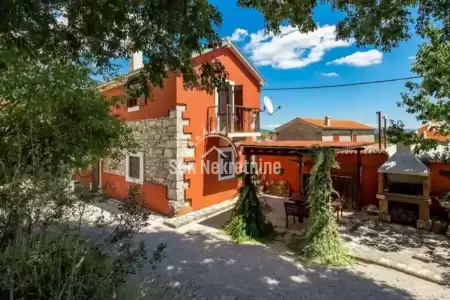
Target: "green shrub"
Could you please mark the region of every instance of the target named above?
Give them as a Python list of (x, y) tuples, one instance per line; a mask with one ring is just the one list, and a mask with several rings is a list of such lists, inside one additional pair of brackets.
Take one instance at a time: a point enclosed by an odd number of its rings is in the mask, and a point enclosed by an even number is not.
[(125, 273), (118, 270), (117, 259), (108, 254), (88, 239), (74, 233), (54, 233), (46, 232), (32, 235), (22, 243), (15, 246), (9, 246), (4, 253), (0, 253), (0, 271), (2, 275), (0, 281), (0, 299), (7, 299), (10, 287), (14, 283), (14, 299), (33, 299), (37, 300), (62, 299), (113, 299), (116, 290), (125, 280)]
[(335, 160), (335, 154), (333, 150), (329, 149), (319, 150), (314, 157), (315, 163), (312, 169), (308, 185), (308, 200), (310, 211), (309, 223), (311, 224), (307, 232), (301, 252), (301, 255), (308, 261), (315, 264), (334, 265), (336, 266), (345, 265), (351, 262), (350, 258), (340, 239), (337, 223), (332, 211), (331, 203), (332, 193), (336, 192), (332, 189), (331, 169), (339, 167)]
[(231, 218), (224, 228), (225, 232), (233, 238), (237, 242), (241, 242), (254, 239), (259, 240), (271, 237), (274, 232), (273, 226), (265, 217), (263, 205), (257, 195), (257, 188), (250, 175), (246, 175), (244, 179), (244, 185), (239, 190), (239, 198), (235, 205)]

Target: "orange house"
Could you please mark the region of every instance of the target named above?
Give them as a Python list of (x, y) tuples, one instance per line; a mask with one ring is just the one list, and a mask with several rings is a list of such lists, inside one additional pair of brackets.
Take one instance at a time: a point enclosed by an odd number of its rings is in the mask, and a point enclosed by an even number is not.
[[(122, 157), (116, 160), (104, 158), (98, 168), (98, 184), (108, 196), (119, 199), (126, 197), (130, 187), (137, 184), (142, 192), (146, 207), (169, 216), (178, 215), (203, 208), (233, 198), (237, 193), (238, 181), (230, 163), (244, 160), (236, 149), (239, 143), (259, 136), (260, 88), (266, 84), (262, 76), (233, 43), (228, 43), (220, 48), (203, 53), (193, 58), (194, 66), (197, 70), (203, 62), (218, 59), (224, 66), (229, 75), (225, 85), (211, 94), (204, 91), (183, 89), (183, 77), (177, 72), (170, 73), (164, 82), (164, 88), (152, 90), (152, 99), (146, 102), (142, 101), (129, 102), (119, 108), (111, 108), (112, 112), (118, 115), (133, 128), (134, 136), (139, 146), (135, 152), (124, 152)], [(105, 96), (120, 96), (124, 94), (124, 84), (129, 75), (138, 72), (142, 64), (142, 55), (133, 56), (131, 72), (114, 80), (98, 86)]]

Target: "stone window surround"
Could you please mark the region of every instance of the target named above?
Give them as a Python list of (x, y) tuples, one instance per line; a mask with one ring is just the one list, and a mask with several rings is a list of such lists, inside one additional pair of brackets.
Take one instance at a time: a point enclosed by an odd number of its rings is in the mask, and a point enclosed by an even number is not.
[[(142, 151), (138, 151), (140, 152), (131, 153), (127, 152), (125, 156), (126, 157), (125, 162), (125, 173), (126, 181), (129, 182), (139, 184), (143, 184), (144, 182), (144, 155)], [(129, 169), (129, 158), (133, 156), (139, 158), (139, 170), (140, 174), (139, 175), (139, 179), (131, 177), (130, 178)]]

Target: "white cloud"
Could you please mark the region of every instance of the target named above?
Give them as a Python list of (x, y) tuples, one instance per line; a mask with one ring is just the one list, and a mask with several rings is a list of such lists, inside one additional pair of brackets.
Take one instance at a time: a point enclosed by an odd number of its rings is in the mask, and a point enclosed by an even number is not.
[(244, 29), (238, 28), (234, 30), (234, 33), (229, 37), (226, 38), (230, 40), (230, 41), (237, 42), (243, 40), (247, 35), (248, 37), (248, 31)]
[(416, 56), (408, 56), (408, 59), (412, 61), (415, 61), (416, 60)]
[(334, 72), (330, 72), (328, 73), (321, 73), (322, 76), (329, 77), (337, 77), (340, 75)]
[(327, 50), (339, 47), (349, 47), (354, 41), (352, 40), (348, 41), (336, 40), (335, 30), (335, 26), (327, 25), (317, 28), (314, 32), (304, 33), (299, 32), (297, 28), (288, 25), (279, 27), (281, 32), (277, 37), (271, 33), (267, 33), (263, 30), (250, 34), (250, 41), (245, 45), (244, 50), (249, 54), (250, 58), (256, 65), (263, 66), (272, 66), (273, 68), (284, 69), (302, 68), (310, 64), (321, 61)]
[(262, 126), (264, 128), (269, 128), (271, 129), (276, 128), (281, 126), (281, 124), (271, 124)]
[(373, 65), (381, 63), (383, 58), (383, 53), (379, 51), (374, 49), (366, 52), (359, 52), (359, 51), (345, 57), (343, 57), (327, 63), (327, 65), (333, 64), (336, 65), (341, 65), (345, 64), (360, 67)]

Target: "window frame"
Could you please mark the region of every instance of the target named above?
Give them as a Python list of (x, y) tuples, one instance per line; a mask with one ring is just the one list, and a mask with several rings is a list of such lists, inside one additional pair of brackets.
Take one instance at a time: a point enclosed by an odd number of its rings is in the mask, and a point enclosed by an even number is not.
[[(135, 99), (128, 99), (127, 102), (127, 111), (130, 112), (139, 111), (139, 99), (137, 98)], [(131, 106), (130, 107), (130, 103), (131, 101), (135, 102), (135, 105)]]
[[(143, 152), (139, 151), (134, 153), (132, 152), (127, 152), (126, 154), (125, 169), (125, 173), (126, 181), (129, 182), (139, 184), (143, 184), (144, 182), (144, 157)], [(130, 157), (138, 157), (139, 159), (139, 178), (130, 177), (129, 171), (130, 163)]]
[[(219, 151), (217, 151), (218, 155), (218, 161), (219, 165), (218, 172), (218, 181), (222, 181), (227, 180), (234, 179), (236, 176), (234, 168), (235, 163), (236, 159), (234, 149), (231, 147), (228, 147), (224, 148), (218, 148)], [(232, 174), (228, 175), (222, 175), (223, 171), (223, 165), (221, 162), (223, 158), (224, 157), (220, 154), (224, 154), (226, 152), (230, 152), (231, 154), (231, 159), (232, 169)]]

